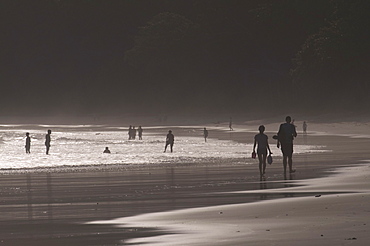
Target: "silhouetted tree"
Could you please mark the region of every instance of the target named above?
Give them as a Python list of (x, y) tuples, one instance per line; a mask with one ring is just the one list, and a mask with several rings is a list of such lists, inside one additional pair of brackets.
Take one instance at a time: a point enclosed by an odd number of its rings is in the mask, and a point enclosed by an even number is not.
[(330, 106), (337, 104), (341, 106), (351, 107), (356, 106), (356, 108), (368, 102), (367, 92), (369, 88), (368, 76), (369, 74), (369, 35), (367, 29), (370, 19), (368, 13), (370, 5), (368, 1), (357, 0), (351, 1), (339, 1), (331, 1), (331, 13), (326, 22), (317, 33), (309, 36), (296, 56), (294, 60), (294, 67), (291, 71), (292, 77), (297, 87), (301, 92), (302, 98), (306, 103), (321, 105), (326, 104)]

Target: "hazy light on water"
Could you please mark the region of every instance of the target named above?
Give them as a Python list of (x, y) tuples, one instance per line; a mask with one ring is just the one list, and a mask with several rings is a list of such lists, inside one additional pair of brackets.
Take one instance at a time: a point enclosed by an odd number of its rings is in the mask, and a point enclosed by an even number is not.
[[(253, 163), (250, 158), (253, 142), (245, 144), (229, 140), (221, 140), (209, 138), (206, 144), (200, 133), (196, 136), (175, 136), (174, 153), (163, 153), (165, 141), (166, 130), (158, 133), (158, 128), (146, 129), (142, 140), (127, 140), (127, 133), (126, 129), (110, 127), (94, 126), (35, 126), (7, 125), (0, 128), (0, 169), (19, 168), (30, 168), (89, 165), (130, 164), (128, 165), (142, 164), (146, 165), (168, 163), (174, 164), (189, 163), (217, 163), (225, 160), (237, 162)], [(324, 151), (321, 146), (295, 145), (295, 153), (319, 152)], [(53, 129), (50, 155), (46, 155), (44, 143), (47, 128)], [(25, 154), (25, 132), (30, 132), (32, 140), (31, 145), (31, 154)], [(272, 146), (272, 150), (275, 156), (281, 155), (280, 150)], [(108, 147), (113, 154), (103, 154), (104, 147)]]

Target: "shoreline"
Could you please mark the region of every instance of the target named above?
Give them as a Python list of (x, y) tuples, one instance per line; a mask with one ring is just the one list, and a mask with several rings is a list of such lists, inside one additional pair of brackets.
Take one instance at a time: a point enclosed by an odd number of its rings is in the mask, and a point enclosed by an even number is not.
[[(26, 242), (30, 245), (91, 245), (91, 239), (98, 240), (97, 245), (113, 245), (118, 241), (126, 243), (130, 239), (159, 235), (165, 236), (168, 232), (162, 231), (158, 227), (150, 228), (135, 227), (123, 228), (107, 225), (86, 225), (85, 222), (107, 220), (124, 217), (190, 208), (207, 208), (211, 206), (226, 206), (230, 204), (241, 204), (264, 200), (273, 201), (287, 196), (286, 190), (302, 185), (296, 180), (331, 176), (328, 172), (334, 168), (350, 166), (363, 160), (370, 159), (365, 151), (370, 139), (364, 138), (351, 138), (339, 136), (308, 136), (307, 141), (332, 147), (333, 152), (298, 155), (294, 155), (294, 165), (297, 170), (296, 174), (283, 177), (281, 158), (276, 157), (273, 164), (267, 167), (268, 180), (260, 182), (259, 177), (258, 164), (249, 165), (224, 163), (207, 165), (186, 164), (179, 166), (173, 165), (161, 166), (156, 168), (148, 167), (93, 171), (89, 169), (79, 172), (53, 172), (6, 174), (0, 176), (1, 208), (3, 212), (0, 216), (3, 226), (0, 235), (5, 245), (19, 245)], [(248, 141), (245, 136), (253, 136), (252, 132), (246, 135), (235, 132), (218, 132), (217, 137), (231, 139), (235, 141)], [(254, 191), (247, 195), (238, 192), (246, 190)], [(282, 188), (282, 192), (269, 192)], [(348, 149), (348, 144), (354, 146)], [(275, 129), (271, 125), (268, 129)], [(302, 196), (298, 192), (295, 196)], [(309, 192), (308, 196), (315, 195)], [(345, 145), (340, 143), (345, 140)]]
[(147, 244), (152, 245), (183, 245), (184, 240), (189, 245), (221, 246), (232, 245), (349, 245), (368, 245), (370, 226), (368, 222), (368, 205), (370, 201), (370, 185), (367, 181), (370, 171), (370, 163), (344, 168), (339, 168), (334, 170), (332, 175), (320, 178), (295, 181), (305, 185), (275, 190), (268, 190), (264, 192), (283, 192), (287, 193), (310, 192), (314, 195), (294, 197), (294, 196), (279, 199), (260, 201), (250, 203), (205, 207), (146, 214), (130, 217), (119, 218), (109, 221), (96, 221), (91, 223), (102, 224), (113, 224), (117, 227), (161, 228), (169, 233), (153, 237), (143, 237), (130, 240), (127, 242), (137, 245)]

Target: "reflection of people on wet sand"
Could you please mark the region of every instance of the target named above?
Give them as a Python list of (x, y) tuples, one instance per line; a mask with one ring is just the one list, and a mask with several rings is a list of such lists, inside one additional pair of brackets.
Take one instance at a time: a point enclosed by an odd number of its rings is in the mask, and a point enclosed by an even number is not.
[(262, 124), (259, 128), (259, 134), (255, 135), (254, 140), (253, 153), (255, 153), (255, 149), (257, 145), (257, 153), (259, 161), (259, 166), (260, 176), (262, 177), (265, 173), (266, 165), (267, 151), (268, 149), (270, 156), (272, 153), (268, 143), (268, 139), (267, 135), (264, 134), (265, 128)]
[(108, 147), (106, 147), (103, 153), (109, 153), (110, 154), (111, 153)]
[(26, 153), (28, 153), (29, 155), (30, 151), (31, 143), (31, 139), (28, 132), (26, 134), (26, 145), (25, 143)]
[(286, 172), (287, 164), (289, 164), (289, 170), (290, 174), (295, 172), (292, 167), (293, 142), (294, 138), (297, 137), (296, 129), (294, 125), (292, 124), (291, 123), (291, 117), (287, 115), (286, 119), (286, 123), (281, 124), (279, 130), (277, 137), (278, 139), (277, 145), (278, 149), (281, 145), (281, 150), (283, 154), (283, 156), (284, 173)]
[(50, 145), (51, 139), (51, 130), (48, 130), (48, 132), (45, 137), (46, 155), (47, 154), (48, 156), (50, 148), (51, 144)]
[(307, 124), (305, 120), (303, 123), (303, 133), (305, 133), (306, 135), (307, 131)]
[(139, 126), (138, 131), (137, 129), (138, 133), (139, 140), (142, 140), (142, 136), (143, 130), (141, 126)]
[(230, 116), (229, 126), (229, 130), (232, 131), (233, 130), (232, 125), (232, 119)]
[(171, 153), (173, 152), (174, 136), (175, 135), (173, 135), (171, 130), (169, 130), (169, 132), (166, 137), (166, 143), (164, 152), (166, 152), (167, 146), (170, 145)]
[(207, 142), (208, 132), (208, 131), (205, 127), (203, 131), (203, 137), (204, 135), (205, 142)]

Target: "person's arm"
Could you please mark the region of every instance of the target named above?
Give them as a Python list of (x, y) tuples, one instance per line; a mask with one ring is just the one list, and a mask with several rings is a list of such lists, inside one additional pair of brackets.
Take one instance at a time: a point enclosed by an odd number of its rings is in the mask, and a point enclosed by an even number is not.
[(293, 125), (293, 136), (296, 137), (297, 137), (296, 127)]
[(282, 132), (281, 133), (282, 129), (282, 125), (280, 125), (279, 130), (277, 134), (277, 148), (281, 147), (280, 146), (280, 140)]
[(257, 143), (256, 138), (254, 141), (253, 152), (255, 152), (255, 150)]
[(267, 144), (267, 148), (269, 151), (270, 156), (272, 153), (268, 143)]

